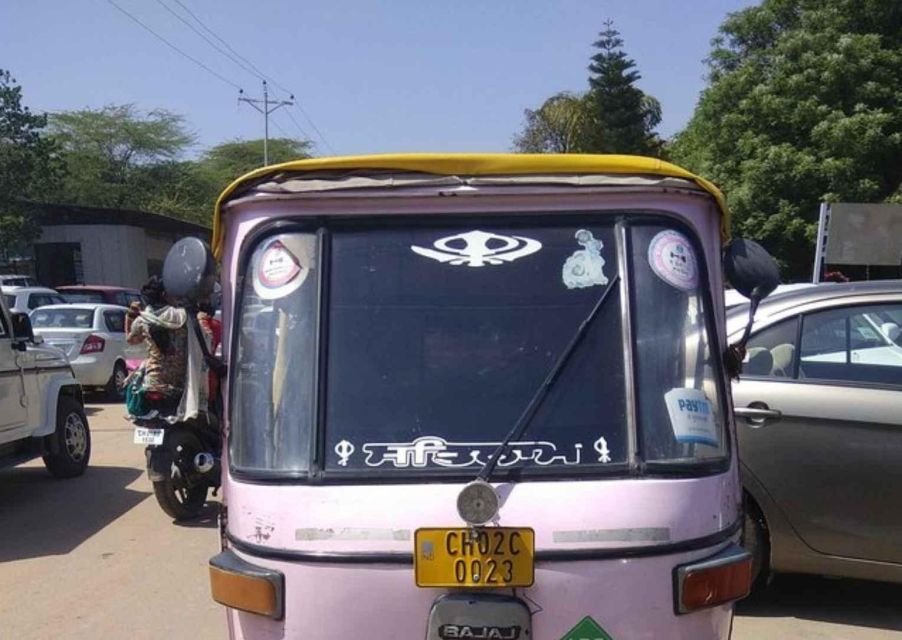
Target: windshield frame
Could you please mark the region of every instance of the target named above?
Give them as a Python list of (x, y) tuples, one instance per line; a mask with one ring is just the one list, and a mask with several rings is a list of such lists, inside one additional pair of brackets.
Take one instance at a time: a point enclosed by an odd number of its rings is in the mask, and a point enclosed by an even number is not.
[[(315, 332), (314, 395), (309, 465), (307, 471), (271, 470), (251, 470), (237, 467), (229, 460), (229, 473), (236, 479), (252, 483), (276, 484), (404, 484), (412, 481), (443, 482), (467, 481), (475, 478), (475, 470), (457, 471), (426, 469), (412, 471), (393, 469), (342, 470), (325, 468), (328, 347), (328, 321), (331, 269), (331, 236), (334, 230), (356, 230), (421, 227), (426, 228), (448, 228), (476, 224), (505, 224), (509, 226), (584, 224), (600, 222), (613, 228), (618, 259), (610, 264), (619, 276), (621, 327), (624, 347), (623, 358), (627, 461), (590, 469), (544, 468), (531, 467), (496, 470), (492, 481), (590, 480), (633, 477), (703, 477), (724, 472), (732, 465), (733, 445), (726, 381), (721, 359), (715, 355), (711, 360), (719, 396), (717, 400), (722, 417), (723, 456), (691, 462), (649, 462), (640, 458), (637, 413), (637, 386), (635, 330), (631, 323), (634, 312), (632, 297), (633, 275), (628, 267), (629, 230), (631, 226), (664, 223), (685, 234), (696, 251), (701, 285), (700, 294), (709, 312), (704, 314), (707, 337), (712, 346), (719, 345), (721, 337), (717, 329), (706, 256), (696, 230), (679, 214), (667, 210), (643, 209), (593, 209), (558, 212), (525, 212), (514, 215), (486, 213), (425, 216), (395, 215), (286, 218), (275, 218), (258, 225), (240, 242), (230, 338), (230, 357), (238, 352), (240, 315), (248, 270), (255, 251), (267, 239), (280, 234), (303, 233), (315, 235), (319, 260), (315, 315), (317, 327)], [(234, 431), (231, 422), (235, 413), (235, 367), (230, 366), (228, 383), (229, 435)]]

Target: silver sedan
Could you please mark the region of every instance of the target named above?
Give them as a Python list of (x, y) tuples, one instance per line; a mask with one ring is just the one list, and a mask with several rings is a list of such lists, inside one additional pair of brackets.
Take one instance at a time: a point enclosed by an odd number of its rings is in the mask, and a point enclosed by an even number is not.
[[(772, 296), (759, 306), (741, 380), (732, 386), (747, 511), (745, 544), (755, 552), (760, 579), (771, 572), (798, 572), (902, 582), (902, 331), (902, 281), (818, 285)], [(731, 342), (739, 338), (748, 313), (748, 306), (731, 309), (726, 320)]]

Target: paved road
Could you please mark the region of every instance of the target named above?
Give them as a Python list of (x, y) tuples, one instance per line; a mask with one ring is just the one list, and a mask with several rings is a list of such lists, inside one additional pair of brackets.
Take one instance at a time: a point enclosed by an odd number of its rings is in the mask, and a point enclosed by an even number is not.
[(207, 559), (219, 548), (214, 509), (194, 527), (177, 526), (158, 508), (144, 469), (143, 447), (132, 444), (132, 427), (123, 417), (122, 406), (89, 405), (88, 417), (92, 432), (92, 461), (84, 477), (59, 481), (47, 475), (40, 461), (0, 473), (0, 639), (33, 640), (160, 640), (219, 640), (227, 636), (223, 610), (209, 599)]
[[(222, 610), (209, 599), (206, 562), (218, 546), (214, 508), (193, 527), (176, 526), (158, 509), (143, 467), (143, 449), (131, 443), (132, 428), (122, 417), (121, 406), (90, 405), (88, 410), (93, 436), (92, 466), (83, 478), (58, 482), (45, 473), (40, 461), (0, 472), (0, 639), (26, 640), (121, 640), (220, 640), (227, 634)], [(780, 577), (768, 591), (740, 604), (732, 635), (735, 640), (869, 640), (902, 639), (902, 586), (797, 576)]]

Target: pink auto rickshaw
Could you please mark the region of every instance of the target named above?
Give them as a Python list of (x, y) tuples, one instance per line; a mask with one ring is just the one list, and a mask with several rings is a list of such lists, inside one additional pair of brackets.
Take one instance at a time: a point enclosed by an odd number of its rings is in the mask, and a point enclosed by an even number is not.
[(753, 558), (741, 544), (743, 509), (729, 382), (742, 360), (743, 345), (725, 345), (723, 298), (725, 270), (736, 288), (757, 301), (776, 285), (775, 264), (755, 243), (728, 242), (729, 220), (723, 197), (710, 182), (660, 160), (627, 156), (559, 155), (404, 154), (303, 160), (262, 168), (232, 183), (217, 203), (212, 252), (222, 263), (225, 387), (221, 551), (210, 560), (211, 596), (226, 607), (231, 639), (307, 639), (700, 640), (729, 638), (734, 602), (749, 592)]

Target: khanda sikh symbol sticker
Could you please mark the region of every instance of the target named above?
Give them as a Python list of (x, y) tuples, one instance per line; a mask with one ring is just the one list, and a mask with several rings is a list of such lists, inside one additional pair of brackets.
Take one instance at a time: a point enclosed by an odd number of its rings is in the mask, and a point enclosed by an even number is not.
[(447, 264), (457, 266), (482, 267), (492, 265), (501, 265), (535, 253), (542, 248), (542, 244), (536, 240), (520, 236), (509, 236), (475, 230), (468, 232), (444, 237), (435, 241), (431, 248), (412, 245), (411, 250), (417, 254)]

